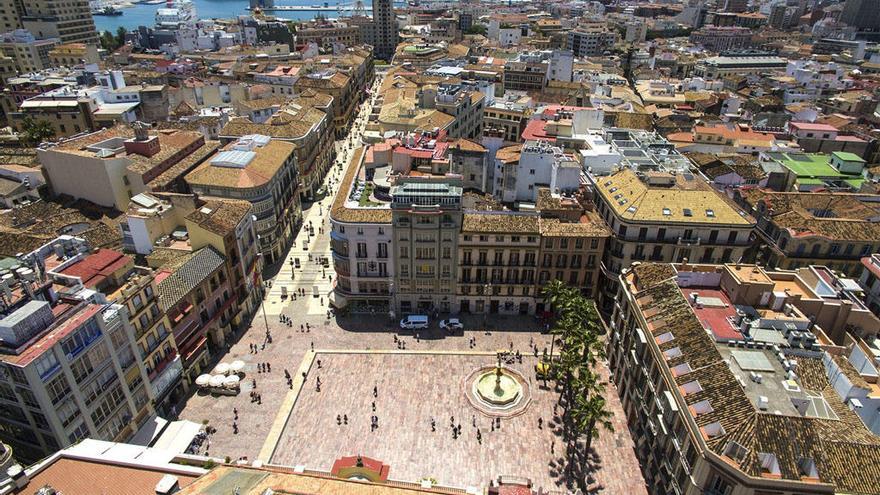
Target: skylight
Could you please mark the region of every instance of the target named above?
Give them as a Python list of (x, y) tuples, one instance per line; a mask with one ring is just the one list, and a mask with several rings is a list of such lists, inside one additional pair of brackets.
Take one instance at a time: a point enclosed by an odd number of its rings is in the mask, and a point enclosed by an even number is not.
[(667, 208), (663, 208), (663, 210), (662, 211), (664, 216), (671, 216), (671, 209)]
[(685, 383), (680, 386), (681, 391), (684, 396), (701, 392), (703, 389), (700, 383), (696, 380)]
[(706, 209), (706, 216), (711, 218), (715, 217), (715, 213), (714, 210), (710, 209)]
[(691, 217), (693, 216), (692, 211), (690, 208), (684, 208), (683, 211), (684, 216), (687, 217)]

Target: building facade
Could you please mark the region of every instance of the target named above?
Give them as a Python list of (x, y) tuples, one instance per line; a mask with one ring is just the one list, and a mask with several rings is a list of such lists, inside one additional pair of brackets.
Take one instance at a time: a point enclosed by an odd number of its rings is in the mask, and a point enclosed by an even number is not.
[(606, 276), (606, 285), (601, 309), (608, 311), (617, 287), (616, 280), (623, 269), (638, 261), (714, 263), (736, 261), (745, 257), (752, 244), (755, 219), (728, 201), (699, 178), (676, 176), (660, 173), (648, 174), (643, 178), (627, 168), (609, 176), (591, 177), (594, 183), (597, 212), (613, 232), (604, 256), (602, 269)]
[(463, 188), (455, 182), (446, 180), (404, 179), (391, 188), (393, 247), (396, 253), (392, 293), (393, 305), (399, 314), (437, 312), (447, 313), (453, 310), (458, 249), (458, 236), (462, 222), (461, 200)]
[(22, 26), (38, 38), (59, 38), (63, 43), (80, 42), (97, 45), (99, 40), (91, 12), (89, 2), (85, 0), (37, 0), (26, 5), (26, 11), (21, 17)]
[(271, 140), (268, 136), (255, 135), (243, 138), (226, 148), (188, 174), (184, 177), (193, 192), (201, 196), (235, 199), (247, 199), (253, 206), (260, 249), (266, 266), (279, 261), (302, 223), (302, 213), (296, 168), (295, 146), (289, 142)]

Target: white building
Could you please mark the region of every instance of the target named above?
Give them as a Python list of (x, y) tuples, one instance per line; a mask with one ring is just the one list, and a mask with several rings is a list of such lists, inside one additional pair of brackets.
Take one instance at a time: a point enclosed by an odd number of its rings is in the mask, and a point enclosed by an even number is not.
[(574, 56), (572, 52), (568, 50), (553, 50), (549, 59), (549, 63), (546, 77), (547, 81), (551, 81), (572, 82)]
[(552, 193), (558, 194), (576, 191), (580, 186), (581, 164), (572, 157), (564, 153), (562, 149), (544, 141), (527, 141), (522, 145), (518, 161), (514, 163), (503, 163), (503, 160), (496, 159), (496, 177), (501, 177), (500, 184), (496, 182), (495, 195), (505, 202), (536, 202), (539, 187), (550, 187)]

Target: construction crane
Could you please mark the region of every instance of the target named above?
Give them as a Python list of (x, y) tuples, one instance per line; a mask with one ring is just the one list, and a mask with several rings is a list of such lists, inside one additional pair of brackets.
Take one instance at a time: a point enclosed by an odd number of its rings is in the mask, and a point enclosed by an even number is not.
[(365, 17), (367, 16), (365, 4), (362, 0), (356, 0), (358, 1), (343, 3), (341, 2), (337, 3), (337, 12), (339, 17), (351, 15), (353, 17)]

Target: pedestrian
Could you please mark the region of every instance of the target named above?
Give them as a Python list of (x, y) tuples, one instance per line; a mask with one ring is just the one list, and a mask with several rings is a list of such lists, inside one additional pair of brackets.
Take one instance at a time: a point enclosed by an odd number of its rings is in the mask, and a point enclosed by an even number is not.
[(343, 421), (345, 425), (348, 425), (348, 419), (347, 414), (343, 416)]
[(322, 362), (319, 358), (317, 361), (317, 368), (320, 369), (322, 368)]
[(310, 347), (313, 352), (314, 350), (314, 343), (312, 342), (310, 342)]
[(236, 422), (234, 421), (232, 425), (234, 434), (238, 434), (238, 426)]
[(376, 410), (376, 404), (374, 400), (372, 403), (372, 411), (375, 412)]
[(543, 429), (543, 420), (540, 416), (538, 419), (538, 429)]
[(337, 424), (340, 425), (342, 424), (341, 416), (339, 415), (337, 415), (336, 420), (337, 420)]
[(475, 415), (472, 415), (472, 423), (473, 427), (476, 427), (476, 419)]
[(432, 432), (436, 432), (436, 423), (434, 419), (432, 417), (431, 420), (431, 430)]
[(375, 399), (376, 398), (378, 397), (378, 390), (377, 385), (374, 385), (373, 394)]
[(271, 364), (267, 362), (266, 364), (266, 368), (267, 372), (271, 372)]
[(261, 403), (261, 394), (257, 394), (257, 401), (258, 405), (261, 405), (262, 401)]
[(304, 332), (304, 325), (302, 324), (300, 325), (301, 329), (301, 332)]
[(256, 383), (255, 379), (252, 379), (252, 385), (253, 389), (256, 389)]

